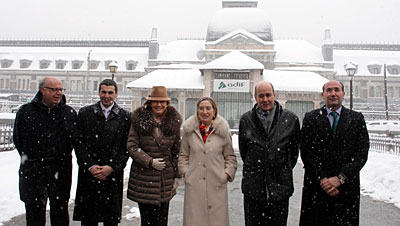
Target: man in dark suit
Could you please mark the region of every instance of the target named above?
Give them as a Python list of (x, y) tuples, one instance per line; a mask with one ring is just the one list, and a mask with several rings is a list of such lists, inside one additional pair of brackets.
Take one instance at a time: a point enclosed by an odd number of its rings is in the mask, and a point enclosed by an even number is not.
[(360, 185), (359, 172), (367, 161), (369, 146), (369, 139), (367, 130), (363, 115), (361, 113), (345, 108), (342, 104), (345, 94), (342, 83), (332, 80), (324, 84), (322, 95), (326, 104), (322, 108), (306, 113), (302, 127), (301, 156), (305, 169), (301, 211), (300, 222), (300, 226), (308, 226), (312, 225), (327, 226), (355, 226), (359, 225), (359, 213)]
[(73, 220), (80, 221), (82, 226), (97, 226), (99, 222), (103, 222), (103, 226), (116, 226), (120, 222), (122, 210), (123, 190), (123, 176), (128, 156), (126, 145), (130, 124), (130, 113), (117, 105), (115, 101), (118, 95), (118, 87), (115, 81), (108, 79), (104, 79), (99, 86), (99, 95), (100, 101), (94, 104), (86, 106), (80, 109), (74, 135), (75, 146), (74, 146), (79, 166), (78, 179), (74, 211), (73, 216)]
[(256, 85), (254, 97), (257, 102), (252, 109), (241, 116), (239, 128), (239, 148), (241, 157), (243, 161), (242, 193), (244, 194), (244, 214), (246, 226), (266, 225), (271, 226), (282, 226), (287, 224), (287, 220), (289, 208), (289, 199), (292, 195), (294, 190), (293, 179), (293, 169), (297, 162), (299, 149), (300, 137), (300, 125), (298, 117), (292, 112), (283, 108), (281, 104), (275, 100), (276, 96), (273, 85), (269, 82), (265, 81), (261, 81)]
[(46, 226), (46, 206), (49, 199), (50, 203), (50, 221), (52, 226), (66, 226), (70, 225), (68, 209), (68, 205), (70, 194), (72, 175), (72, 157), (73, 143), (71, 138), (73, 134), (74, 127), (77, 117), (75, 110), (71, 107), (67, 105), (62, 82), (57, 77), (49, 76), (39, 81), (39, 90), (31, 102), (23, 105), (18, 111), (16, 116), (13, 134), (14, 143), (21, 157), (19, 173), (19, 181), (20, 199), (25, 203), (26, 213), (26, 226)]

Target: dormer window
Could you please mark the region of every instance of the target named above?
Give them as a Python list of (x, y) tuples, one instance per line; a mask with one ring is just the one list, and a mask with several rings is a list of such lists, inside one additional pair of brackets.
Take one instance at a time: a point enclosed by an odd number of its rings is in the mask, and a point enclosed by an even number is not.
[(137, 66), (138, 62), (139, 61), (130, 60), (128, 61), (126, 61), (126, 70), (135, 70)]
[(31, 65), (32, 61), (27, 59), (21, 59), (20, 62), (20, 68), (23, 69), (27, 68)]
[(84, 61), (79, 60), (75, 60), (73, 61), (72, 62), (72, 69), (81, 69), (83, 62)]
[(67, 61), (65, 60), (56, 60), (56, 69), (64, 69), (67, 63)]
[(387, 65), (387, 71), (392, 75), (399, 75), (400, 73), (400, 65), (394, 64), (392, 65)]
[(368, 65), (368, 69), (371, 74), (381, 74), (381, 71), (382, 65), (378, 64), (370, 64), (372, 65)]
[(89, 68), (92, 69), (97, 69), (99, 65), (100, 61), (95, 60), (91, 60), (89, 63)]
[(51, 62), (52, 61), (48, 60), (42, 59), (44, 60), (40, 60), (39, 65), (40, 69), (47, 69), (49, 66)]
[(0, 59), (1, 68), (9, 68), (13, 62), (12, 60), (6, 59), (2, 59), (1, 61)]

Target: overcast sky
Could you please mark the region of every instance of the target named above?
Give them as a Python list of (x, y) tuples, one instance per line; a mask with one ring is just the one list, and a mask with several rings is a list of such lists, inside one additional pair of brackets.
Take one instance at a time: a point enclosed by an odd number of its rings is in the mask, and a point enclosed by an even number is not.
[[(215, 12), (222, 8), (221, 0), (78, 0), (2, 0), (0, 10), (0, 22), (1, 26), (0, 39), (149, 39), (152, 27), (158, 27), (158, 38), (162, 44), (180, 37), (205, 38), (208, 24)], [(400, 43), (400, 0), (308, 0), (304, 1), (294, 0), (259, 0), (258, 7), (265, 10), (272, 24), (275, 39), (304, 39), (318, 46), (321, 45), (325, 28), (331, 28), (332, 40), (343, 42), (390, 43)]]

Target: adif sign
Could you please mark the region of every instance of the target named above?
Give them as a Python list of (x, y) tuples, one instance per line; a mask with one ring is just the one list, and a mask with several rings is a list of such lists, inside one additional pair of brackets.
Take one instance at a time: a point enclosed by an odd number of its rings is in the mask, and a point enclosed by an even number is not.
[(213, 91), (216, 92), (249, 92), (249, 80), (236, 80), (218, 79), (214, 79), (214, 87)]

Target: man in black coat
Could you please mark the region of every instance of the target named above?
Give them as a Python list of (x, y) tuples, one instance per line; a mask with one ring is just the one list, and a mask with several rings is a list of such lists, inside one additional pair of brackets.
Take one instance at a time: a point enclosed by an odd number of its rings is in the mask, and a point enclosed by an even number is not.
[(60, 80), (54, 77), (45, 77), (39, 84), (39, 91), (31, 102), (23, 105), (18, 111), (16, 116), (13, 135), (14, 143), (21, 157), (21, 162), (19, 172), (19, 181), (20, 199), (25, 203), (26, 213), (26, 225), (44, 226), (46, 222), (46, 207), (47, 199), (50, 199), (50, 215), (51, 225), (62, 226), (69, 226), (68, 202), (70, 194), (72, 171), (72, 137), (74, 125), (77, 119), (76, 112), (70, 106), (66, 105), (66, 100), (63, 94), (64, 89)]
[(75, 151), (79, 165), (78, 180), (73, 218), (76, 221), (81, 221), (82, 225), (87, 226), (98, 225), (99, 222), (104, 222), (104, 226), (116, 226), (120, 222), (122, 209), (123, 179), (124, 168), (128, 159), (127, 144), (127, 138), (130, 126), (130, 112), (121, 108), (115, 103), (118, 93), (118, 86), (113, 80), (107, 79), (101, 82), (99, 86), (99, 93), (100, 101), (95, 104), (81, 108), (78, 115), (78, 120), (74, 137), (75, 143)]
[(322, 97), (324, 98), (326, 104), (322, 108), (306, 113), (302, 126), (301, 157), (303, 161), (305, 170), (300, 221), (301, 226), (317, 225), (322, 226), (355, 226), (359, 225), (359, 216), (360, 182), (359, 173), (367, 160), (369, 145), (369, 138), (363, 115), (361, 113), (345, 108), (342, 104), (345, 93), (344, 94), (343, 84), (337, 81), (329, 81), (323, 85)]
[(262, 81), (256, 85), (254, 96), (257, 102), (253, 109), (241, 116), (239, 128), (239, 148), (241, 157), (243, 161), (242, 191), (244, 195), (245, 226), (262, 225), (274, 225), (279, 226), (286, 225), (288, 216), (289, 198), (293, 193), (294, 189), (293, 182), (293, 169), (297, 162), (299, 150), (300, 134), (300, 126), (298, 117), (293, 113), (283, 108), (275, 99), (276, 95), (272, 84), (266, 81)]

